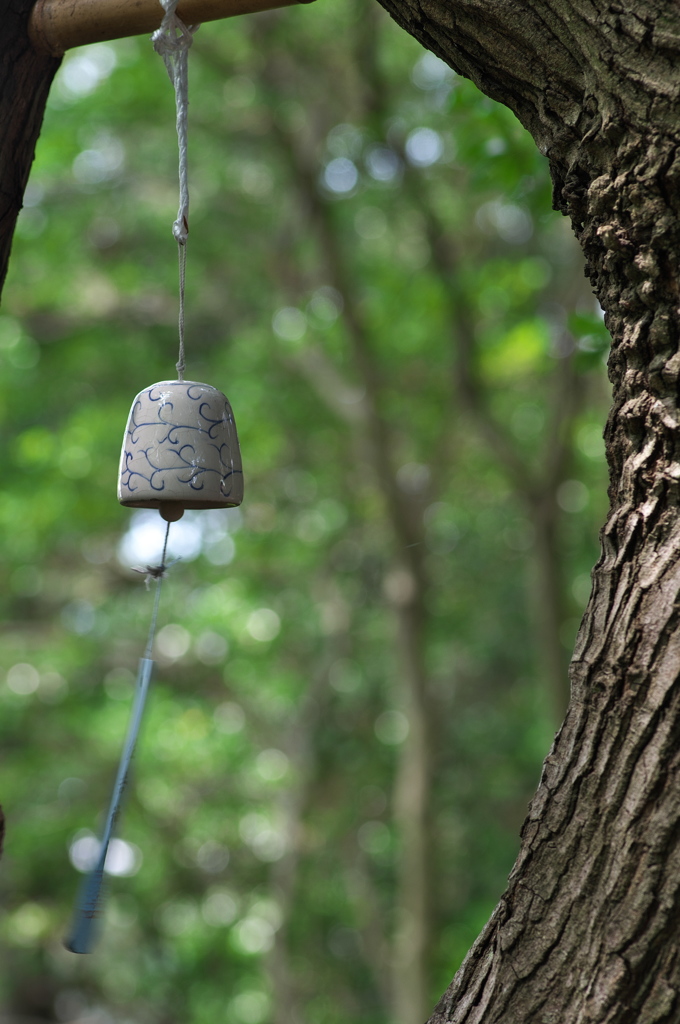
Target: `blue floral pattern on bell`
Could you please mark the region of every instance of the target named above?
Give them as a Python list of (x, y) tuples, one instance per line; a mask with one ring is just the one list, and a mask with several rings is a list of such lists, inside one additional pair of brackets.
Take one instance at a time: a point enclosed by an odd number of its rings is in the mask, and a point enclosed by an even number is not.
[(122, 447), (117, 500), (129, 507), (160, 509), (162, 517), (171, 522), (180, 518), (185, 509), (207, 509), (238, 506), (243, 500), (243, 473), (236, 427), (230, 403), (223, 393), (207, 384), (191, 381), (164, 381), (152, 385), (137, 395), (132, 405)]

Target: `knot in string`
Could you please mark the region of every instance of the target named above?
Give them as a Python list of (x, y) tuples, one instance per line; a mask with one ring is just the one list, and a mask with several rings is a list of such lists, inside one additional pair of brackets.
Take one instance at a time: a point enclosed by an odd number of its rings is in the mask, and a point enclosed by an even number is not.
[(189, 206), (187, 163), (188, 82), (188, 51), (193, 41), (193, 34), (199, 26), (186, 26), (177, 14), (176, 10), (179, 0), (159, 0), (165, 12), (161, 25), (152, 35), (152, 42), (157, 53), (162, 57), (175, 92), (177, 118), (176, 122), (179, 148), (179, 171), (180, 203), (177, 218), (173, 225), (173, 235), (180, 245), (185, 245), (189, 228), (188, 220)]

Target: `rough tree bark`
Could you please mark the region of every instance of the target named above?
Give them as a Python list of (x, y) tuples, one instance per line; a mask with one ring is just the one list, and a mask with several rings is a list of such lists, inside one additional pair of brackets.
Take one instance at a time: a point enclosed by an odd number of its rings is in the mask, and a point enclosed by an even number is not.
[(612, 336), (610, 371), (615, 397), (606, 430), (612, 506), (602, 534), (602, 552), (571, 667), (572, 699), (567, 718), (544, 765), (543, 777), (522, 831), (522, 847), (503, 898), (429, 1022), (645, 1024), (680, 1020), (680, 960), (676, 938), (680, 893), (680, 725), (679, 516), (680, 448), (678, 294), (680, 131), (678, 123), (680, 7), (651, 0), (524, 0), (511, 3), (482, 0), (380, 0), (400, 24), (489, 95), (511, 107), (550, 161), (556, 207), (570, 216)]

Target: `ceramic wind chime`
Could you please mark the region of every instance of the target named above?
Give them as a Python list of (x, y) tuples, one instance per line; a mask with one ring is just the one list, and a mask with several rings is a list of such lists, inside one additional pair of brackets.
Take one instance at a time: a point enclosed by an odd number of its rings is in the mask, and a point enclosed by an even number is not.
[(184, 317), (184, 296), (189, 199), (187, 177), (187, 113), (188, 101), (187, 58), (194, 28), (185, 26), (175, 13), (178, 0), (161, 0), (165, 13), (162, 24), (152, 38), (156, 50), (162, 55), (175, 90), (179, 149), (180, 208), (173, 229), (179, 251), (179, 359), (176, 365), (177, 379), (152, 384), (134, 398), (123, 440), (117, 498), (126, 507), (157, 509), (167, 524), (160, 565), (146, 567), (147, 578), (155, 579), (157, 584), (146, 648), (140, 661), (131, 718), (97, 859), (82, 888), (66, 946), (75, 953), (90, 953), (94, 942), (96, 920), (99, 914), (106, 857), (120, 808), (141, 721), (153, 667), (152, 653), (171, 522), (177, 522), (187, 509), (217, 509), (238, 506), (243, 500), (243, 477), (237, 432), (230, 403), (221, 391), (205, 383), (185, 380)]
[(208, 384), (180, 379), (153, 384), (137, 395), (132, 405), (122, 448), (117, 500), (127, 507), (158, 509), (162, 518), (169, 523), (179, 520), (186, 509), (212, 509), (238, 506), (243, 500), (243, 477), (236, 428), (230, 403), (224, 394)]

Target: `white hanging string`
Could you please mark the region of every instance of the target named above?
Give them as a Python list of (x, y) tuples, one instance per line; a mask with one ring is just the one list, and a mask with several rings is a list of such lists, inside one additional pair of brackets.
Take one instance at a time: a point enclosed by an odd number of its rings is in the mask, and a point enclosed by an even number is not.
[(185, 367), (184, 325), (184, 305), (186, 258), (186, 246), (189, 229), (189, 201), (187, 159), (188, 89), (188, 53), (193, 41), (193, 34), (199, 26), (186, 26), (176, 13), (179, 0), (160, 0), (165, 13), (161, 25), (152, 35), (153, 48), (162, 56), (175, 92), (177, 117), (176, 121), (179, 151), (179, 188), (180, 198), (178, 214), (173, 226), (173, 234), (178, 244), (179, 266), (179, 358), (176, 366), (179, 380), (183, 382)]

